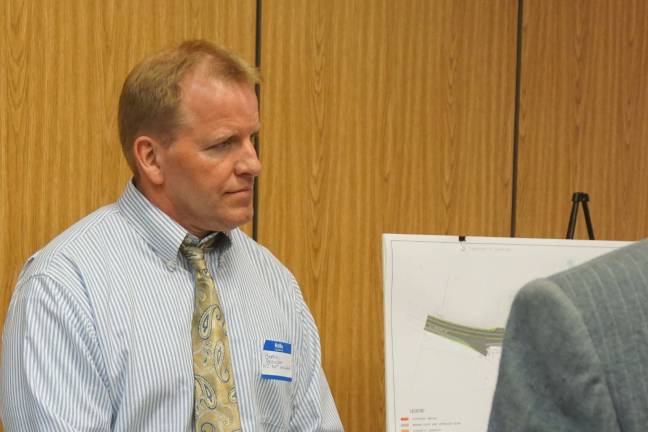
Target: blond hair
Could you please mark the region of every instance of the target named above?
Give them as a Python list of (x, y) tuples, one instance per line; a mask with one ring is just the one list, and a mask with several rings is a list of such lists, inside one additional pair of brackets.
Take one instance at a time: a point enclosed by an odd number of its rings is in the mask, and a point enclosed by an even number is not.
[(133, 173), (137, 177), (137, 168), (133, 152), (133, 143), (140, 135), (150, 135), (166, 144), (174, 142), (176, 130), (180, 124), (181, 81), (189, 73), (196, 70), (198, 66), (206, 63), (209, 76), (227, 83), (247, 84), (254, 85), (260, 81), (258, 71), (235, 54), (213, 43), (202, 40), (189, 40), (176, 47), (167, 49), (150, 56), (134, 67), (125, 80), (119, 100), (118, 116), (119, 134), (123, 153)]

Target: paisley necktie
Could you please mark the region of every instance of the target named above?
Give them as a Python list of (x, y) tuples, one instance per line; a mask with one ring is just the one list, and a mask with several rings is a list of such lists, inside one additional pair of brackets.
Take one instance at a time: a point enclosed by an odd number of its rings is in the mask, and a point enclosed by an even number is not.
[(192, 246), (189, 239), (185, 238), (180, 249), (195, 273), (195, 301), (192, 328), (194, 379), (194, 432), (229, 432), (240, 431), (240, 417), (236, 394), (230, 349), (223, 310), (220, 303), (215, 283), (207, 269), (204, 254), (214, 243), (215, 237), (201, 246)]

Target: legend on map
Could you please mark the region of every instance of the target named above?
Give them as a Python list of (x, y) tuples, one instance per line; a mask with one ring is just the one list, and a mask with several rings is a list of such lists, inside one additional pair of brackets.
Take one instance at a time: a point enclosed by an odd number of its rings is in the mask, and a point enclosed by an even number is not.
[(425, 415), (425, 409), (422, 408), (410, 409), (410, 414), (400, 417), (399, 432), (436, 432), (453, 431), (452, 426), (460, 426), (462, 422), (456, 421), (442, 421), (434, 416)]

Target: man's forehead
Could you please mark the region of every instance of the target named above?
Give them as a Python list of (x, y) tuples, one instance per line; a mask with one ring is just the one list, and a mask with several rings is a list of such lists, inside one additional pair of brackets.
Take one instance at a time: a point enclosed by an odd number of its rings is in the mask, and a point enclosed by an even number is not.
[(254, 84), (227, 79), (215, 75), (214, 70), (208, 61), (203, 61), (185, 75), (180, 82), (180, 96), (179, 113), (181, 117), (181, 122), (187, 126), (194, 121), (200, 119), (211, 122), (229, 117), (235, 118), (237, 122), (245, 122), (247, 128), (259, 122), (258, 102)]
[(192, 76), (181, 82), (180, 108), (181, 116), (189, 118), (195, 115), (212, 117), (221, 114), (225, 114), (225, 110), (234, 107), (237, 114), (247, 118), (251, 122), (258, 123), (258, 100), (252, 84), (229, 82), (206, 76)]
[(194, 89), (198, 91), (222, 90), (234, 87), (249, 89), (253, 91), (255, 86), (254, 83), (243, 80), (238, 80), (219, 76), (214, 71), (208, 59), (201, 62), (184, 76), (180, 82), (182, 93), (188, 92)]
[(231, 95), (231, 90), (247, 90), (254, 91), (254, 87), (250, 84), (240, 83), (232, 81), (227, 81), (214, 77), (199, 75), (188, 75), (180, 82), (181, 92), (181, 100), (192, 100), (201, 96), (208, 97)]

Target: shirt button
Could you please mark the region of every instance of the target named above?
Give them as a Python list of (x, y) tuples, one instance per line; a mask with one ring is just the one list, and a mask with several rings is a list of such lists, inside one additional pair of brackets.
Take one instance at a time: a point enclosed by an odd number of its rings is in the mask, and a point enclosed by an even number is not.
[(170, 271), (172, 272), (175, 271), (176, 267), (176, 263), (173, 261), (171, 260), (166, 262), (166, 268)]

